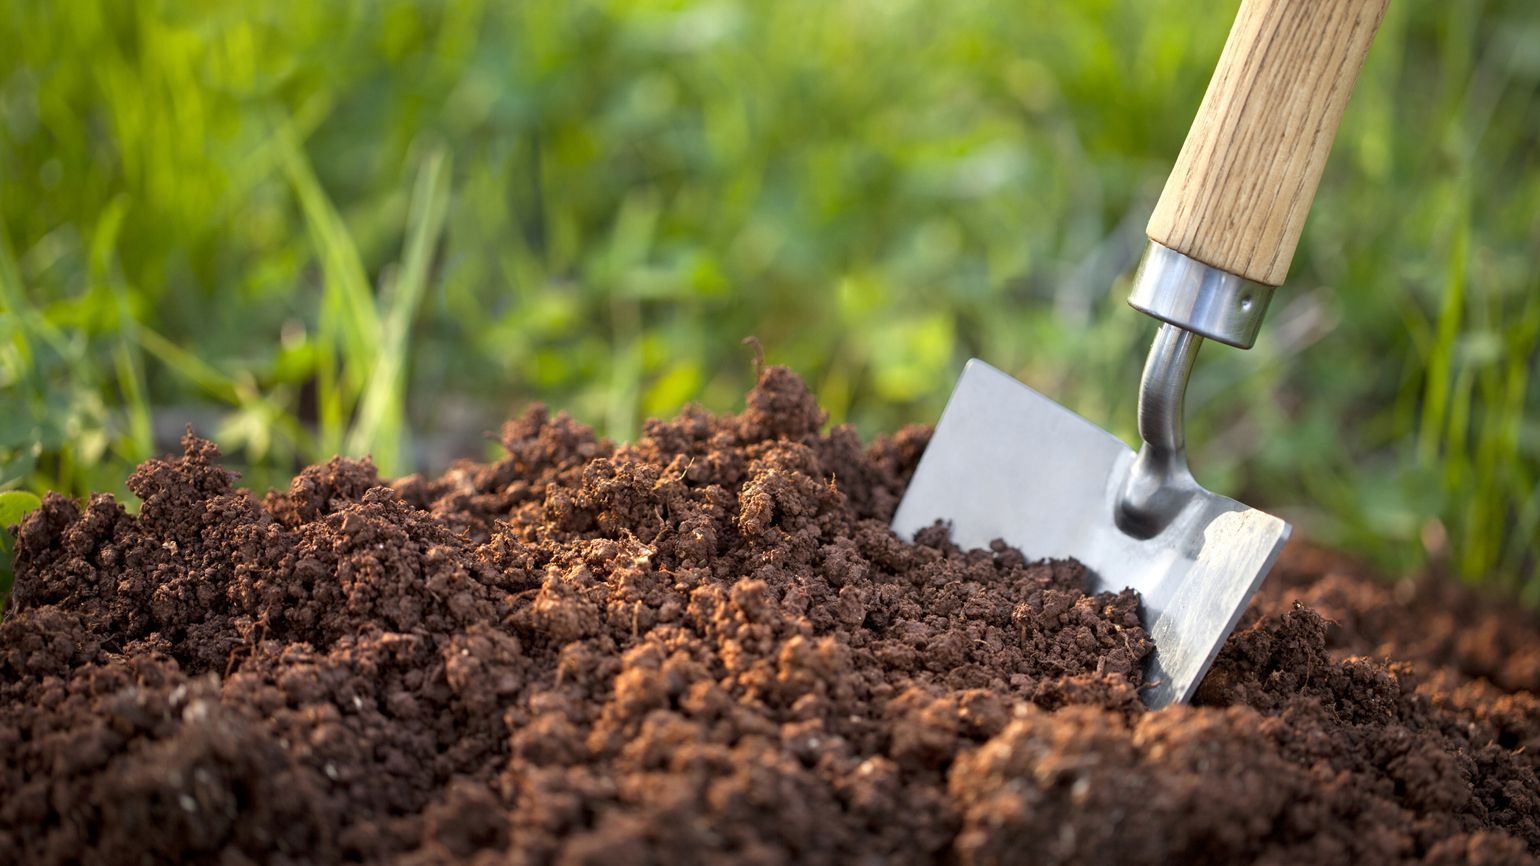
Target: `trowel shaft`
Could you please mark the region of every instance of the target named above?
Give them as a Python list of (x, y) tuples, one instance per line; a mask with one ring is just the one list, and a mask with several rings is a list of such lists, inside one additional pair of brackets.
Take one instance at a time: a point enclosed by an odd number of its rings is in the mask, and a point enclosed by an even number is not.
[(1185, 387), (1203, 337), (1243, 349), (1253, 346), (1274, 290), (1287, 274), (1337, 128), (1388, 0), (1244, 0), (1200, 109), (1146, 230), (1151, 243), (1135, 277), (1129, 304), (1164, 322), (1151, 348), (1140, 384), (1139, 423), (1142, 445), (1119, 501), (1117, 520), (1124, 531), (1148, 537), (1162, 530), (1198, 488), (1187, 466), (1182, 420)]

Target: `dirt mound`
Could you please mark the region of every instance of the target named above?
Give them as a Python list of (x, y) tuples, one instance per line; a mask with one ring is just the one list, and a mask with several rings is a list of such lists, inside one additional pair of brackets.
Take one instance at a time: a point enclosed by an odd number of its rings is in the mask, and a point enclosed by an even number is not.
[[(819, 434), (825, 420), (799, 379), (771, 367), (736, 417), (689, 411), (618, 448), (566, 418), (535, 409), (505, 428), (506, 459), (385, 485), (367, 462), (333, 460), (259, 501), (217, 466), (214, 446), (189, 436), (183, 457), (147, 462), (129, 482), (144, 504), (135, 517), (104, 495), (81, 507), (54, 495), (20, 528), (13, 609), (0, 627), (0, 861), (34, 863), (674, 863), (1527, 862), (1540, 848), (1540, 713), (1535, 622), (1453, 594), (1398, 616), (1394, 594), (1297, 550), (1219, 659), (1195, 707), (1148, 714), (1137, 699), (1149, 644), (1132, 593), (1087, 596), (1075, 562), (1029, 562), (1012, 549), (960, 552), (936, 529), (905, 545), (884, 526), (926, 439), (911, 429), (864, 449), (848, 428)], [(1397, 662), (1346, 657), (1384, 650)]]

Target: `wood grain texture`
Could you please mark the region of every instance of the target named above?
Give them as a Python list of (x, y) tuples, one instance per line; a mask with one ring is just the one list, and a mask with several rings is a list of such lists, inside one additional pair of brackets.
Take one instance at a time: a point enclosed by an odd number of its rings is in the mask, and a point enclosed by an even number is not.
[(1389, 0), (1243, 0), (1212, 80), (1147, 228), (1149, 238), (1199, 261), (1260, 283), (1277, 286), (1285, 279), (1342, 115)]

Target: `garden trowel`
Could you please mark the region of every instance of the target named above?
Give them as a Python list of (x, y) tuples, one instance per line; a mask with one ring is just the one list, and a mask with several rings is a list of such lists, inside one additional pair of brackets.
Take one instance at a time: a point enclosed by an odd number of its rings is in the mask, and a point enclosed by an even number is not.
[(967, 363), (893, 520), (893, 530), (906, 538), (940, 520), (950, 524), (954, 543), (969, 549), (1000, 539), (1032, 558), (1075, 558), (1089, 568), (1092, 591), (1135, 589), (1142, 595), (1142, 620), (1156, 645), (1145, 680), (1144, 702), (1156, 709), (1189, 699), (1283, 546), (1291, 529), (1285, 521), (1200, 487), (1186, 465), (1182, 398), (1203, 338), (1244, 349), (1252, 347), (1274, 288), (1284, 281), (1344, 108), (1389, 0), (1243, 0), (1205, 97), (1147, 228), (1150, 244), (1135, 277), (1129, 304), (1161, 322), (1145, 365), (1139, 391), (1138, 426), (1142, 442), (1137, 453), (1097, 426), (977, 359)]

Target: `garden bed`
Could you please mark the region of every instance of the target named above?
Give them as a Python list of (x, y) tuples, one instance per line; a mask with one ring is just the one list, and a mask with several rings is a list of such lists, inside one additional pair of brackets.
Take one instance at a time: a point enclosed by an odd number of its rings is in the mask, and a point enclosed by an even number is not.
[(35, 863), (804, 863), (1527, 862), (1540, 847), (1540, 641), (1536, 620), (1439, 582), (1378, 583), (1328, 554), (1295, 545), (1223, 651), (1194, 706), (1149, 713), (1140, 705), (1141, 663), (1151, 648), (1132, 593), (1085, 596), (1078, 564), (1029, 562), (1013, 550), (959, 552), (936, 529), (905, 545), (885, 528), (927, 436), (911, 429), (863, 448), (848, 428), (820, 434), (824, 418), (796, 376), (769, 368), (740, 415), (650, 422), (637, 444), (613, 446), (571, 420), (536, 409), (504, 428), (505, 459), (384, 485), (368, 463), (339, 460), (304, 470), (287, 490), (259, 499), (233, 485), (212, 444), (188, 436), (182, 457), (146, 462), (129, 482), (144, 504), (136, 517), (102, 494), (83, 507), (54, 495), (20, 527), (13, 605), (0, 629), (0, 861)]

